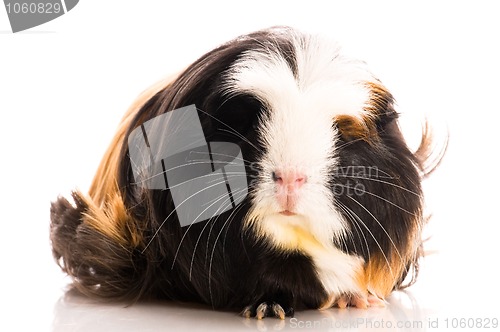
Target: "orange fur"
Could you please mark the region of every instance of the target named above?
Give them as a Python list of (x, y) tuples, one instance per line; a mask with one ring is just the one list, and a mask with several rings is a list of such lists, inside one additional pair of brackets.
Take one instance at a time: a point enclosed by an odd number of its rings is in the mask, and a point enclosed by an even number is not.
[(336, 305), (340, 308), (344, 308), (349, 305), (353, 305), (359, 308), (366, 308), (368, 303), (364, 300), (368, 298), (368, 290), (366, 269), (361, 269), (356, 272), (356, 282), (363, 293), (357, 294), (329, 294), (326, 299), (318, 308), (319, 310), (323, 310), (331, 308)]
[(372, 140), (377, 139), (377, 131), (375, 125), (371, 119), (367, 117), (363, 119), (359, 119), (352, 116), (344, 115), (335, 116), (335, 120), (338, 126), (338, 128), (342, 136), (346, 139), (361, 139), (369, 142)]
[(128, 213), (123, 203), (121, 196), (117, 192), (109, 195), (107, 201), (101, 206), (96, 205), (90, 200), (84, 197), (84, 200), (88, 206), (88, 210), (83, 213), (83, 222), (91, 226), (96, 230), (126, 247), (139, 247), (142, 243), (142, 236), (137, 231), (135, 222)]
[(145, 91), (138, 97), (127, 111), (121, 122), (115, 135), (99, 166), (91, 185), (89, 191), (90, 196), (96, 204), (103, 204), (107, 199), (108, 194), (118, 191), (116, 180), (117, 168), (119, 164), (119, 157), (123, 142), (127, 142), (125, 136), (130, 123), (135, 115), (144, 104), (158, 92), (166, 88), (171, 82), (177, 78), (178, 74), (170, 76), (154, 85)]
[[(142, 93), (130, 107), (123, 118), (113, 139), (100, 164), (89, 189), (89, 197), (84, 199), (89, 207), (88, 211), (84, 217), (84, 221), (100, 232), (124, 245), (138, 246), (142, 241), (141, 237), (134, 228), (130, 217), (126, 210), (117, 182), (117, 169), (120, 163), (119, 158), (123, 143), (127, 141), (125, 136), (131, 121), (143, 105), (158, 92), (166, 88), (178, 76), (177, 74), (168, 77), (154, 85)], [(80, 197), (85, 197), (80, 192)]]
[(371, 293), (382, 299), (387, 297), (395, 287), (400, 279), (406, 264), (402, 262), (400, 258), (396, 255), (390, 258), (388, 263), (383, 255), (379, 254), (374, 254), (367, 263), (365, 269), (366, 287), (369, 291)]
[(364, 84), (368, 87), (370, 94), (369, 100), (370, 100), (368, 107), (365, 109), (377, 116), (380, 110), (385, 110), (392, 102), (392, 96), (385, 86), (384, 86), (379, 82), (367, 82)]

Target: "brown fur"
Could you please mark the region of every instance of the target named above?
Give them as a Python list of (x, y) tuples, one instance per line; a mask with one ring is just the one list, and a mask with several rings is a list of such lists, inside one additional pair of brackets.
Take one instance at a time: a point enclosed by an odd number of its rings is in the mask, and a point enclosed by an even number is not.
[(340, 115), (335, 118), (338, 128), (341, 134), (346, 140), (361, 139), (367, 142), (370, 142), (377, 139), (377, 133), (375, 125), (371, 119), (358, 119), (354, 117), (345, 115)]
[[(133, 300), (153, 296), (210, 303), (214, 308), (258, 304), (263, 300), (280, 300), (287, 304), (288, 295), (298, 296), (308, 308), (318, 307), (320, 299), (328, 296), (316, 278), (315, 272), (307, 256), (296, 253), (285, 256), (269, 251), (266, 244), (257, 243), (250, 233), (246, 239), (239, 231), (237, 223), (211, 224), (208, 232), (203, 233), (198, 224), (189, 232), (183, 231), (176, 221), (164, 224), (173, 205), (168, 191), (147, 192), (133, 185), (127, 146), (127, 135), (142, 122), (181, 106), (195, 104), (210, 115), (216, 114), (224, 100), (219, 95), (220, 76), (231, 62), (247, 50), (257, 46), (256, 38), (274, 41), (265, 32), (233, 42), (237, 47), (229, 43), (205, 55), (180, 75), (175, 75), (159, 83), (143, 93), (126, 113), (97, 171), (87, 196), (77, 192), (73, 193), (74, 204), (61, 197), (51, 207), (51, 237), (54, 256), (63, 270), (73, 278), (75, 287), (87, 295), (102, 298)], [(365, 110), (370, 113), (362, 120), (342, 115), (335, 119), (341, 135), (346, 142), (358, 141), (360, 151), (365, 151), (368, 142), (373, 162), (377, 162), (383, 155), (388, 162), (406, 161), (394, 174), (411, 176), (392, 177), (395, 186), (406, 186), (399, 179), (407, 179), (406, 187), (415, 188), (418, 196), (407, 199), (388, 184), (384, 187), (392, 189), (392, 196), (404, 204), (408, 202), (415, 219), (408, 215), (388, 212), (383, 218), (391, 221), (390, 243), (386, 238), (387, 231), (372, 220), (370, 227), (378, 232), (375, 241), (382, 240), (383, 248), (375, 244), (363, 251), (362, 243), (346, 243), (342, 249), (347, 253), (362, 256), (366, 262), (356, 279), (363, 288), (381, 298), (386, 297), (392, 290), (404, 287), (404, 282), (408, 273), (413, 272), (411, 283), (418, 271), (418, 259), (421, 253), (420, 231), (423, 225), (420, 179), (436, 167), (446, 148), (432, 162), (432, 136), (428, 127), (424, 127), (421, 145), (414, 155), (408, 150), (398, 128), (392, 96), (384, 86), (377, 82), (369, 83), (370, 101)], [(237, 249), (231, 252), (218, 251), (217, 243), (221, 234)], [(207, 268), (207, 258), (216, 260), (224, 269)], [(275, 294), (277, 285), (281, 285), (291, 294)], [(255, 100), (238, 100), (245, 106), (254, 104)], [(388, 150), (385, 142), (392, 143), (393, 152)], [(194, 246), (199, 254), (190, 254)], [(176, 252), (184, 239), (182, 251)], [(358, 228), (368, 235), (369, 229)], [(346, 151), (358, 157), (353, 149)], [(371, 202), (375, 208), (383, 205)], [(200, 241), (207, 244), (195, 247)], [(213, 244), (213, 252), (208, 251)]]
[[(145, 245), (141, 230), (141, 223), (131, 217), (125, 206), (121, 191), (117, 183), (118, 168), (122, 145), (126, 141), (125, 136), (131, 121), (142, 106), (159, 91), (166, 88), (178, 75), (174, 75), (158, 83), (142, 93), (128, 110), (123, 118), (113, 139), (100, 164), (90, 188), (88, 197), (77, 190), (73, 194), (74, 205), (62, 197), (51, 205), (51, 239), (54, 257), (64, 271), (74, 278), (73, 286), (86, 295), (102, 298), (128, 299), (137, 298), (146, 284), (142, 277), (138, 266), (134, 265), (134, 257)], [(130, 277), (135, 275), (138, 279), (136, 283), (130, 282)], [(116, 277), (122, 275), (123, 281)]]
[[(133, 220), (129, 219), (120, 204), (101, 211), (99, 215), (94, 214), (99, 210), (89, 200), (84, 198), (78, 193), (72, 193), (76, 208), (64, 198), (59, 198), (57, 202), (52, 204), (51, 213), (51, 237), (54, 256), (64, 272), (73, 277), (73, 285), (84, 294), (91, 296), (97, 296), (101, 298), (111, 297), (115, 299), (125, 298), (129, 299), (131, 294), (138, 294), (133, 284), (129, 282), (131, 276), (136, 275), (134, 263), (134, 249), (132, 244), (138, 241), (133, 232), (113, 233), (111, 237), (100, 231), (104, 224), (115, 223), (114, 217), (121, 218), (120, 222), (128, 224), (132, 227)], [(112, 227), (116, 231), (122, 231)], [(120, 241), (114, 241), (115, 237)]]

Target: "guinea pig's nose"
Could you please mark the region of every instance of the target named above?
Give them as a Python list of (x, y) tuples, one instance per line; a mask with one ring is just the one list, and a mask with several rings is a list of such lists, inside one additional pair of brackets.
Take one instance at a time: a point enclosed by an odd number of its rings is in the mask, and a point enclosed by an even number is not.
[(273, 180), (277, 185), (286, 187), (290, 191), (296, 188), (300, 188), (303, 184), (307, 182), (307, 175), (301, 172), (291, 169), (293, 170), (279, 170), (273, 171), (271, 175)]

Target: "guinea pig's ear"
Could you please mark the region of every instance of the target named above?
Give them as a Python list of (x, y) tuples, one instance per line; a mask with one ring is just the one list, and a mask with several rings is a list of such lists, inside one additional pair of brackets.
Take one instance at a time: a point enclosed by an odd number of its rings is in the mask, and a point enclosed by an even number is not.
[(368, 118), (374, 123), (378, 132), (383, 131), (387, 125), (391, 124), (398, 118), (398, 114), (395, 110), (394, 105), (395, 101), (394, 98), (387, 88), (379, 81), (372, 82), (369, 82), (365, 84), (369, 92), (369, 98), (366, 109)]
[(376, 123), (373, 118), (367, 117), (360, 118), (356, 117), (347, 115), (339, 115), (335, 117), (334, 122), (342, 138), (346, 141), (361, 140), (368, 142), (376, 140), (378, 136)]
[[(406, 146), (406, 141), (401, 131), (397, 120), (399, 116), (394, 107), (395, 102), (393, 96), (380, 81), (365, 83), (370, 92), (370, 97), (367, 109), (373, 117), (376, 128), (377, 138), (389, 138), (396, 139)], [(434, 138), (433, 130), (428, 121), (425, 121), (422, 130), (420, 143), (417, 149), (413, 153), (423, 178), (432, 173), (440, 164), (447, 150), (449, 137), (446, 135), (445, 140), (437, 144)]]
[(397, 120), (398, 115), (394, 108), (394, 99), (391, 93), (383, 86), (381, 82), (375, 80), (372, 82), (365, 82), (364, 86), (367, 90), (369, 96), (363, 111), (360, 116), (343, 115), (339, 115), (335, 117), (334, 121), (342, 138), (347, 141), (358, 140), (362, 140), (368, 143), (375, 143), (380, 141), (380, 134), (384, 132), (389, 124), (393, 123), (396, 118)]

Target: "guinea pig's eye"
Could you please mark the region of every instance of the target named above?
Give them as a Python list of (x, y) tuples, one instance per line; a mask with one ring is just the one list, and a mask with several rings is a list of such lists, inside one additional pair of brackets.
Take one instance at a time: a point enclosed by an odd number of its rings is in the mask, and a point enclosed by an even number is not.
[(376, 123), (377, 130), (381, 133), (385, 131), (387, 127), (394, 123), (394, 121), (398, 118), (399, 114), (396, 111), (392, 110), (380, 114), (377, 116)]
[(262, 105), (256, 99), (249, 96), (237, 96), (223, 103), (219, 109), (215, 113), (213, 123), (214, 133), (217, 137), (234, 138), (245, 136), (251, 131), (256, 123), (262, 108)]

